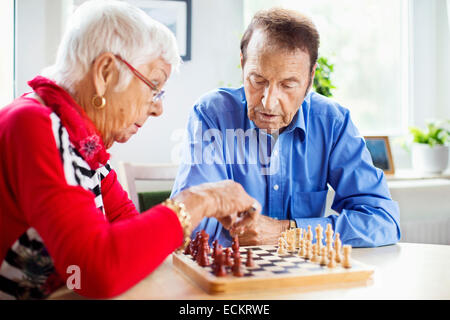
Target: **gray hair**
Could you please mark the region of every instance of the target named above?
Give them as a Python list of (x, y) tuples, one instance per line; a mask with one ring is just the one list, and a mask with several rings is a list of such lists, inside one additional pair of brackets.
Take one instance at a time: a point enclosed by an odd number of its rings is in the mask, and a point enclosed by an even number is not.
[[(172, 70), (177, 70), (181, 62), (175, 37), (167, 27), (151, 18), (142, 10), (125, 2), (108, 0), (87, 1), (78, 7), (68, 21), (66, 31), (59, 46), (55, 64), (43, 70), (42, 75), (50, 78), (73, 94), (74, 85), (83, 79), (96, 57), (105, 52), (109, 52), (119, 55), (133, 65), (137, 66), (148, 63), (152, 60), (161, 56), (166, 62), (172, 66)], [(114, 91), (120, 91), (125, 89), (131, 80), (132, 75), (122, 63), (117, 64), (120, 71), (118, 84)]]

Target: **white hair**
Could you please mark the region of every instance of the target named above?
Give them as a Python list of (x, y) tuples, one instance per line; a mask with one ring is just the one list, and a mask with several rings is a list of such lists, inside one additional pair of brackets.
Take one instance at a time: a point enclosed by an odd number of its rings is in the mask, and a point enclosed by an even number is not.
[[(74, 85), (84, 77), (94, 61), (101, 53), (108, 52), (119, 55), (133, 65), (137, 67), (161, 56), (165, 61), (172, 66), (172, 70), (177, 70), (181, 62), (175, 37), (167, 27), (148, 16), (144, 11), (125, 2), (108, 0), (88, 1), (79, 6), (70, 18), (65, 33), (59, 46), (55, 64), (43, 70), (42, 75), (50, 78), (73, 94)], [(120, 71), (118, 83), (115, 90), (120, 91), (126, 88), (132, 77), (132, 73), (119, 61), (117, 65)]]

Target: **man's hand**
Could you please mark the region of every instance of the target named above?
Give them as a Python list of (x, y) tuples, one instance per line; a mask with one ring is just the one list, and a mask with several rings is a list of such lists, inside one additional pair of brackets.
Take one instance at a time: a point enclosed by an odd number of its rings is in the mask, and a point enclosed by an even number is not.
[(245, 228), (239, 228), (233, 227), (229, 230), (232, 237), (236, 235), (238, 236), (240, 245), (245, 246), (260, 245), (273, 244), (277, 244), (278, 239), (281, 235), (281, 232), (286, 231), (289, 227), (289, 220), (277, 220), (266, 216), (261, 214), (257, 214), (257, 215), (250, 224), (246, 225)]

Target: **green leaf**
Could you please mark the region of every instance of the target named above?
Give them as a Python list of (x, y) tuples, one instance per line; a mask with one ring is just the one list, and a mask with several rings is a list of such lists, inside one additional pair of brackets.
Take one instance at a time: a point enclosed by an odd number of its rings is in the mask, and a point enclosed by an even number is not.
[(331, 89), (335, 89), (336, 88), (332, 83), (331, 79), (331, 75), (334, 70), (334, 65), (329, 63), (325, 57), (319, 57), (317, 61), (318, 65), (316, 69), (313, 85), (316, 92), (328, 97), (331, 97), (332, 95)]

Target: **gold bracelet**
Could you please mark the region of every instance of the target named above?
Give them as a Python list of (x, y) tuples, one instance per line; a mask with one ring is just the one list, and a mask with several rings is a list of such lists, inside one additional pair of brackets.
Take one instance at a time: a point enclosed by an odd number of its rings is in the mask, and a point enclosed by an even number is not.
[(184, 249), (190, 241), (190, 237), (192, 232), (192, 227), (191, 218), (190, 214), (186, 211), (184, 203), (168, 198), (161, 204), (169, 208), (175, 212), (178, 218), (183, 229), (183, 243), (178, 250), (179, 251)]

